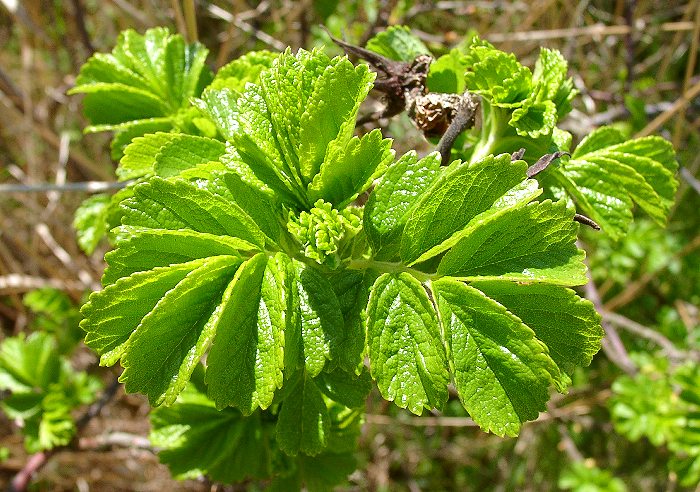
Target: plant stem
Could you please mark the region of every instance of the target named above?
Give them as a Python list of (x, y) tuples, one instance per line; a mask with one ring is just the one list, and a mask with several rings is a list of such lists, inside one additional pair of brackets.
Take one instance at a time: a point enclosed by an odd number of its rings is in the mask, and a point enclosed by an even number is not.
[(194, 43), (198, 41), (198, 34), (196, 16), (195, 4), (194, 0), (184, 0), (183, 3), (184, 16), (186, 25), (187, 39), (189, 43)]

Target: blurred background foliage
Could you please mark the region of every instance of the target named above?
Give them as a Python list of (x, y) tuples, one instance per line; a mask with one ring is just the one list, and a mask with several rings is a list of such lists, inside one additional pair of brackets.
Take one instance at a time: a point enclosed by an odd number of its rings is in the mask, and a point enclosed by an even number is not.
[[(57, 190), (44, 184), (115, 181), (107, 134), (84, 135), (79, 97), (66, 96), (82, 63), (95, 51), (110, 51), (120, 30), (167, 26), (210, 48), (208, 64), (215, 69), (251, 50), (325, 46), (330, 55), (341, 53), (320, 27), (361, 46), (387, 25), (406, 24), (434, 52), (440, 55), (476, 33), (532, 67), (540, 46), (559, 49), (569, 62), (579, 96), (563, 126), (578, 140), (602, 124), (613, 124), (630, 136), (657, 133), (674, 142), (681, 166), (681, 184), (667, 229), (639, 217), (626, 237), (616, 243), (596, 232), (585, 230), (581, 241), (588, 252), (592, 281), (583, 291), (600, 309), (609, 337), (590, 367), (575, 374), (573, 387), (567, 395), (554, 395), (548, 413), (524, 427), (518, 439), (500, 439), (478, 430), (455, 399), (443, 412), (416, 418), (373, 395), (367, 405), (367, 422), (360, 440), (359, 466), (342, 490), (493, 490), (654, 491), (699, 490), (700, 474), (700, 207), (700, 78), (697, 61), (700, 26), (700, 0), (544, 0), (424, 1), (402, 0), (301, 1), (195, 0), (0, 0), (0, 345), (0, 388), (4, 412), (0, 418), (0, 484), (7, 482), (26, 465), (30, 453), (42, 449), (38, 427), (56, 424), (58, 440), (35, 479), (35, 488), (49, 490), (238, 490), (204, 481), (174, 482), (148, 443), (148, 407), (145, 399), (117, 391), (113, 399), (101, 397), (98, 415), (91, 415), (101, 379), (111, 397), (116, 371), (98, 368), (96, 357), (79, 344), (78, 307), (86, 291), (99, 287), (104, 245), (88, 257), (81, 252), (71, 225), (76, 208), (90, 193), (82, 185), (76, 190)], [(380, 123), (399, 153), (414, 148), (426, 152), (431, 146), (404, 116)], [(32, 378), (12, 373), (13, 360), (37, 361), (33, 353), (10, 353), (21, 341), (52, 356), (53, 372), (33, 366)], [(14, 408), (7, 392), (21, 383), (34, 400), (34, 407)], [(55, 403), (51, 390), (58, 384), (72, 400)], [(17, 418), (18, 410), (34, 409), (34, 420)], [(259, 484), (248, 484), (239, 490), (255, 490)], [(369, 112), (379, 101), (365, 102)]]

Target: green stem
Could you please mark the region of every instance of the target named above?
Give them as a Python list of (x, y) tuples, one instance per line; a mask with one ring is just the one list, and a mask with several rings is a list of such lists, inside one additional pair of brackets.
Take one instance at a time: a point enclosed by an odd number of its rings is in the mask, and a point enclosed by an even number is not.
[(492, 106), (489, 102), (482, 98), (481, 103), (482, 119), (481, 138), (474, 148), (470, 160), (472, 162), (476, 162), (482, 159), (488, 155), (493, 154), (499, 140), (503, 134), (507, 124), (505, 111), (500, 108)]
[(439, 274), (430, 274), (407, 266), (401, 263), (391, 262), (385, 262), (368, 259), (358, 259), (356, 260), (352, 260), (346, 264), (346, 268), (353, 270), (366, 270), (371, 269), (376, 270), (382, 273), (409, 273), (417, 279), (422, 282), (430, 280), (435, 280), (441, 277)]

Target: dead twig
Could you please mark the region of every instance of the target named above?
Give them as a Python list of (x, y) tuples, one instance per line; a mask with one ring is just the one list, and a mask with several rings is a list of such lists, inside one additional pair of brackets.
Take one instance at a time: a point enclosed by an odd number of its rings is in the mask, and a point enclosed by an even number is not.
[[(630, 357), (616, 329), (609, 323), (603, 319), (601, 324), (605, 332), (605, 335), (602, 341), (602, 348), (608, 358), (616, 365), (626, 373), (632, 375), (636, 374), (637, 370), (636, 366)], [(587, 269), (586, 273), (588, 280), (584, 287), (586, 296), (594, 305), (597, 311), (600, 312), (604, 310), (602, 300), (590, 273), (590, 269), (587, 264)]]

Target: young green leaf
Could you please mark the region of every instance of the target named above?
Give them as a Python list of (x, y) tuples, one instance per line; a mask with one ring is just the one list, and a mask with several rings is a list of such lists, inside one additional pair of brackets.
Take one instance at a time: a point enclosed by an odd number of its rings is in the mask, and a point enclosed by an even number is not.
[[(298, 164), (300, 168), (300, 172), (305, 182), (309, 182), (316, 176), (325, 160), (329, 160), (327, 149), (333, 141), (336, 147), (345, 148), (352, 135), (358, 110), (361, 102), (365, 99), (372, 86), (375, 75), (364, 65), (355, 66), (345, 58), (335, 58), (314, 83), (313, 92), (308, 97), (305, 108), (299, 122)], [(351, 167), (354, 162), (337, 162), (337, 155), (335, 164), (325, 163), (326, 167), (336, 168), (340, 165)], [(356, 186), (364, 184), (369, 177), (365, 174), (363, 183), (351, 183)], [(377, 134), (373, 139), (381, 141), (381, 135)], [(364, 169), (360, 169), (357, 173), (362, 177)], [(378, 142), (372, 141), (372, 145), (378, 146)], [(337, 174), (343, 171), (335, 170)], [(375, 147), (375, 152), (380, 150)]]
[(536, 418), (549, 398), (549, 386), (560, 377), (558, 368), (549, 355), (546, 346), (535, 337), (535, 333), (505, 308), (476, 289), (461, 282), (449, 279), (441, 279), (433, 284), (442, 324), (450, 355), (450, 361), (458, 394), (469, 414), (482, 428), (498, 435), (516, 436), (522, 423)]
[(339, 209), (351, 202), (371, 185), (376, 178), (382, 174), (394, 156), (390, 139), (383, 139), (380, 131), (376, 129), (360, 138), (356, 137), (349, 140), (344, 140), (338, 145), (338, 139), (331, 142), (328, 148), (324, 162), (308, 187), (308, 193), (309, 199), (315, 201), (320, 199), (333, 204)]
[(385, 30), (377, 34), (366, 43), (366, 49), (373, 51), (388, 58), (393, 60), (410, 62), (414, 60), (417, 56), (425, 54), (429, 55), (431, 53), (421, 40), (411, 33), (410, 29), (406, 26), (395, 25), (389, 27)]
[(376, 382), (383, 397), (416, 414), (421, 414), (424, 408), (441, 407), (447, 399), (447, 386), (449, 379), (446, 359), (435, 310), (421, 283), (408, 273), (395, 274), (384, 274), (377, 279), (372, 289), (367, 310), (367, 332), (371, 373)]
[(185, 278), (188, 273), (203, 264), (205, 260), (194, 260), (196, 261), (141, 272), (120, 279), (103, 290), (90, 295), (89, 301), (81, 309), (84, 319), (80, 326), (86, 331), (85, 344), (100, 354), (100, 365), (113, 365), (121, 358), (126, 349), (126, 342), (145, 316), (151, 311), (163, 296)]
[(319, 455), (325, 448), (330, 430), (330, 417), (322, 395), (314, 381), (306, 375), (302, 374), (293, 381), (294, 388), (282, 404), (277, 423), (276, 438), (280, 449), (287, 454), (295, 456), (300, 452), (311, 456)]
[(430, 69), (428, 74), (426, 84), (430, 92), (462, 94), (466, 88), (464, 78), (464, 74), (466, 70), (466, 62), (462, 54), (459, 49), (455, 48), (448, 53), (439, 57), (430, 65)]
[(438, 274), (473, 280), (480, 278), (543, 283), (572, 286), (586, 284), (585, 267), (583, 263), (584, 253), (576, 247), (575, 243), (578, 226), (573, 220), (573, 211), (568, 209), (563, 201), (554, 203), (548, 200), (508, 210), (496, 220), (480, 224), (469, 234), (459, 241), (442, 259), (438, 267)]
[(267, 256), (259, 254), (243, 263), (222, 299), (217, 332), (207, 360), (207, 372), (206, 381), (209, 387), (209, 395), (220, 409), (230, 405), (236, 407), (245, 415), (249, 415), (257, 408), (266, 409), (272, 402), (274, 393), (282, 384), (284, 335), (283, 330), (284, 308), (282, 293), (284, 280), (277, 277), (274, 270), (267, 269)]
[(378, 260), (390, 260), (395, 258), (398, 254), (401, 236), (412, 211), (425, 192), (439, 176), (441, 172), (439, 153), (433, 153), (419, 160), (415, 152), (411, 151), (403, 156), (395, 163), (391, 165), (371, 194), (365, 207), (363, 220), (364, 230), (371, 244), (374, 258)]
[(474, 164), (463, 163), (452, 168), (446, 172), (424, 193), (410, 217), (401, 239), (401, 258), (405, 263), (410, 264), (418, 260), (425, 252), (447, 240), (455, 233), (461, 230), (470, 220), (490, 207), (511, 188), (525, 179), (526, 164), (522, 161), (511, 162), (511, 156), (504, 154), (497, 157), (490, 156)]

